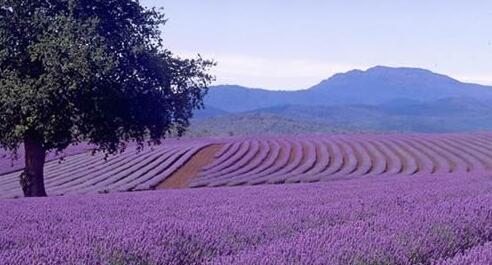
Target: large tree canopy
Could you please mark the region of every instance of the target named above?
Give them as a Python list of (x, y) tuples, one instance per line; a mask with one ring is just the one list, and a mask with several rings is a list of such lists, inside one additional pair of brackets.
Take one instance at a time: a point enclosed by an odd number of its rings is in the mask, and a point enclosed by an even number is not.
[(133, 139), (142, 145), (145, 141), (156, 142), (172, 130), (182, 133), (192, 115), (192, 109), (201, 107), (203, 97), (212, 78), (206, 71), (215, 63), (198, 57), (190, 60), (180, 59), (164, 48), (160, 28), (166, 21), (160, 10), (143, 8), (136, 0), (0, 0), (0, 146), (15, 151), (23, 142), (26, 150), (26, 168), (22, 180), (24, 192), (27, 196), (44, 195), (42, 168), (46, 151), (53, 150), (62, 150), (72, 143), (84, 141), (94, 144), (101, 150), (112, 153), (124, 148), (124, 143)]

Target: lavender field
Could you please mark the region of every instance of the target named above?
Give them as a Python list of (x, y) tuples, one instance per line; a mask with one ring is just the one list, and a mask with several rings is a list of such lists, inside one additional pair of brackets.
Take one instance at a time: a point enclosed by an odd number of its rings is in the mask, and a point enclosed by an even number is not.
[[(102, 154), (91, 156), (86, 146), (73, 149), (61, 162), (54, 155), (46, 167), (48, 198), (0, 199), (0, 264), (140, 264), (333, 264), (380, 265), (428, 264), (433, 265), (492, 264), (492, 135), (487, 133), (470, 134), (399, 134), (268, 136), (166, 140), (163, 145), (146, 149), (138, 154), (133, 146), (123, 153), (104, 160)], [(5, 161), (0, 178), (0, 196), (7, 198), (21, 197), (16, 172)]]
[(252, 187), (214, 188), (118, 193), (106, 195), (83, 195), (35, 199), (4, 200), (0, 202), (0, 256), (1, 264), (332, 264), (431, 264), (435, 265), (456, 264), (492, 264), (492, 179), (489, 175), (461, 174), (456, 176), (442, 175), (345, 180), (322, 183), (287, 185), (268, 185)]
[[(474, 133), (472, 134), (386, 134), (330, 135), (271, 136), (258, 136), (219, 138), (195, 138), (164, 141), (163, 145), (147, 148), (139, 153), (131, 146), (123, 153), (104, 159), (104, 154), (91, 155), (90, 151), (83, 152), (83, 147), (69, 149), (63, 161), (54, 159), (46, 165), (45, 171), (46, 177), (45, 181), (48, 195), (87, 194), (157, 189), (163, 187), (173, 188), (234, 186), (268, 184), (323, 182), (336, 180), (373, 177), (384, 178), (394, 176), (406, 177), (425, 176), (439, 174), (461, 175), (488, 172), (492, 169), (492, 133)], [(20, 166), (9, 167), (9, 158), (3, 158), (0, 170), (0, 198), (13, 198), (22, 196), (18, 178)]]

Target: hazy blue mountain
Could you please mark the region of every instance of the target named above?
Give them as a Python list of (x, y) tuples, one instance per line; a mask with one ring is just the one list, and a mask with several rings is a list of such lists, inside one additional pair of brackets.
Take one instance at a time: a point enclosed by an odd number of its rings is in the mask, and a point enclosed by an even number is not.
[(239, 113), (235, 113), (195, 120), (192, 127), (195, 132), (202, 131), (209, 135), (224, 135), (229, 131), (235, 134), (266, 133), (276, 132), (281, 133), (287, 133), (343, 131), (360, 132), (364, 131), (393, 132), (462, 132), (492, 130), (492, 100), (482, 100), (466, 97), (452, 97), (423, 102), (406, 99), (397, 99), (378, 105), (350, 104), (338, 105), (281, 105)]
[(225, 85), (211, 88), (205, 100), (206, 109), (196, 114), (193, 123), (195, 130), (207, 132), (212, 135), (222, 135), (228, 131), (235, 134), (250, 133), (268, 133), (272, 132), (291, 133), (340, 130), (347, 131), (383, 131), (436, 132), (456, 132), (486, 130), (492, 130), (492, 87), (461, 82), (447, 76), (416, 68), (396, 68), (377, 66), (364, 71), (355, 70), (335, 75), (306, 90), (290, 91), (273, 91)]
[(205, 105), (226, 111), (233, 112), (239, 112), (263, 108), (271, 106), (287, 104), (290, 103), (295, 104), (296, 102), (295, 92), (273, 91), (261, 89), (250, 88), (234, 85), (220, 85), (211, 87), (205, 99)]
[(394, 68), (381, 66), (377, 66), (364, 71), (354, 70), (341, 74), (337, 74), (315, 86), (310, 89), (312, 93), (334, 98), (340, 103), (380, 104), (396, 98), (403, 98), (420, 101), (430, 101), (442, 98), (453, 97), (492, 98), (492, 87), (483, 86), (475, 84), (463, 83), (444, 75), (434, 73), (428, 70), (415, 68)]
[(434, 73), (428, 70), (415, 68), (396, 68), (380, 66), (376, 66), (365, 71), (355, 70), (335, 75), (306, 90), (288, 91), (272, 91), (261, 89), (252, 89), (240, 86), (226, 85), (212, 87), (205, 99), (205, 105), (229, 112), (242, 112), (282, 105), (338, 105), (355, 104), (372, 105), (385, 104), (389, 101), (402, 100), (419, 102), (432, 101), (444, 98), (455, 97), (466, 97), (478, 99), (492, 99), (492, 87), (474, 84), (464, 83), (447, 76)]

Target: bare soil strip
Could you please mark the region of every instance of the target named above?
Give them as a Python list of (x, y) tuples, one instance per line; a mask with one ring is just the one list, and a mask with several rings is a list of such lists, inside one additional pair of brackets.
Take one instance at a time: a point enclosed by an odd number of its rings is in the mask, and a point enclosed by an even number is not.
[(182, 166), (172, 174), (156, 187), (156, 189), (168, 189), (187, 188), (190, 181), (198, 176), (203, 167), (210, 163), (215, 159), (215, 155), (223, 146), (223, 144), (213, 144), (207, 146), (203, 148), (194, 155)]

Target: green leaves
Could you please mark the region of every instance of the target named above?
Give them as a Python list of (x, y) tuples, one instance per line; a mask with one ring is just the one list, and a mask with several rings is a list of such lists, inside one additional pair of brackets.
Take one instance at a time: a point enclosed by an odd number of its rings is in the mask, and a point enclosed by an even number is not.
[(159, 27), (165, 23), (164, 15), (156, 9), (145, 9), (134, 0), (0, 0), (0, 145), (13, 150), (21, 143), (28, 133), (43, 139), (43, 148), (61, 150), (72, 142), (88, 141), (99, 146), (101, 150), (112, 153), (124, 147), (123, 142), (133, 140), (142, 143), (146, 141), (155, 142), (175, 130), (181, 133), (187, 125), (193, 109), (201, 107), (203, 97), (213, 77), (206, 72), (215, 63), (199, 57), (193, 60), (184, 60), (173, 56), (171, 52), (164, 49)]

